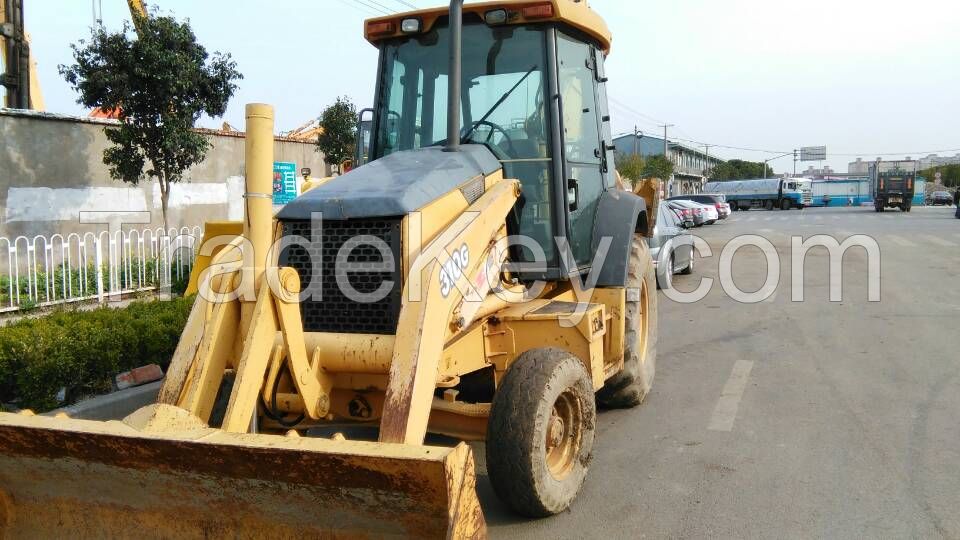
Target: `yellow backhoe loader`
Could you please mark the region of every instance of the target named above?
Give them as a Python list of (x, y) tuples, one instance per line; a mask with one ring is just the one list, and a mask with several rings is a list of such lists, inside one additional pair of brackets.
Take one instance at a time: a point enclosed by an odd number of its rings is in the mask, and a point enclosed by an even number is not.
[(487, 529), (475, 489), (474, 455), (466, 441), (485, 441), (486, 472), (496, 494), (521, 515), (543, 518), (571, 505), (586, 478), (596, 431), (596, 408), (639, 406), (653, 383), (657, 333), (656, 282), (645, 236), (654, 227), (656, 203), (617, 187), (603, 64), (612, 40), (605, 24), (582, 0), (454, 2), (449, 6), (368, 20), (365, 37), (381, 51), (368, 163), (308, 191), (273, 215), (271, 196), (273, 110), (264, 104), (247, 106), (245, 220), (208, 226), (191, 287), (200, 291), (156, 403), (111, 423), (21, 414), (0, 414), (0, 537), (483, 537)]

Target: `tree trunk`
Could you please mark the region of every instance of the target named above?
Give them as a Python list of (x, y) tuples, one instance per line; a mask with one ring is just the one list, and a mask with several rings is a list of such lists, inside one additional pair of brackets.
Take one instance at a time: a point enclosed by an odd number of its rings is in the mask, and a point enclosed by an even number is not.
[(168, 226), (168, 218), (167, 213), (168, 209), (169, 189), (169, 185), (163, 176), (158, 179), (160, 187), (161, 195), (161, 209), (164, 235), (168, 234), (169, 229)]

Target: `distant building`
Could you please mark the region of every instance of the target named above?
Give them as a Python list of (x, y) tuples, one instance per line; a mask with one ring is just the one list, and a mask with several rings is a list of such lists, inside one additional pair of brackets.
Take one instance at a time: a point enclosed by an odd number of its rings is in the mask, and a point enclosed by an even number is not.
[[(665, 191), (667, 196), (684, 194), (701, 193), (707, 180), (709, 171), (724, 161), (705, 152), (695, 147), (672, 141), (668, 143), (668, 157), (674, 164), (674, 177)], [(636, 136), (631, 133), (614, 138), (616, 152), (629, 155), (636, 154), (645, 157), (664, 154), (664, 139), (644, 134)]]
[(811, 164), (806, 170), (801, 172), (800, 176), (807, 178), (827, 177), (832, 176), (838, 174), (829, 166), (825, 166), (821, 168), (816, 168)]
[(848, 165), (848, 174), (853, 175), (867, 175), (869, 171), (869, 166), (873, 161), (865, 161), (861, 158), (857, 158), (855, 162), (850, 162)]
[(918, 171), (931, 167), (936, 166), (949, 164), (960, 163), (960, 153), (953, 157), (940, 157), (935, 154), (931, 154), (925, 158), (914, 160), (908, 155), (904, 160), (892, 160), (884, 161), (880, 156), (875, 160), (865, 161), (861, 158), (857, 158), (856, 161), (849, 162), (848, 167), (848, 175), (865, 176), (869, 174), (870, 170), (870, 166), (878, 161), (881, 162), (881, 169), (890, 168), (899, 163), (901, 167), (906, 167), (905, 162), (916, 162)]
[(954, 156), (945, 156), (941, 157), (936, 154), (931, 154), (918, 160), (919, 164), (919, 169), (925, 169), (933, 167), (956, 164), (960, 164), (960, 152)]

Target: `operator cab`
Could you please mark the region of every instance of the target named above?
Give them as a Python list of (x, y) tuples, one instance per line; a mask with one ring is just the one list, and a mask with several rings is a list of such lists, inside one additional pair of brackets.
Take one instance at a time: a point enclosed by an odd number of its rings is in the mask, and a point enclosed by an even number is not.
[[(594, 255), (593, 232), (598, 204), (603, 193), (614, 186), (612, 141), (603, 72), (604, 50), (609, 44), (558, 20), (522, 24), (504, 24), (499, 21), (517, 19), (511, 15), (491, 18), (490, 14), (509, 10), (471, 11), (469, 4), (464, 11), (462, 38), (461, 118), (460, 143), (484, 145), (502, 165), (505, 178), (519, 179), (523, 195), (510, 232), (530, 237), (535, 245), (520, 248), (513, 254), (516, 262), (547, 262), (536, 277), (556, 280), (588, 270)], [(428, 27), (418, 18), (420, 31), (373, 41), (380, 49), (379, 71), (368, 153), (372, 161), (396, 152), (447, 145), (450, 24), (446, 13), (439, 13)], [(573, 261), (563, 260), (557, 239), (567, 239)], [(533, 252), (540, 246), (542, 256)]]

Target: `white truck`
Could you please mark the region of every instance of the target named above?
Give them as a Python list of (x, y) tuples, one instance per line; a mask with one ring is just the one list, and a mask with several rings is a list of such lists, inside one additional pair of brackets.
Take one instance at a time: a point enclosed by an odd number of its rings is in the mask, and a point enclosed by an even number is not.
[(786, 210), (806, 207), (812, 205), (812, 180), (804, 178), (780, 178), (776, 179), (754, 179), (708, 182), (704, 188), (704, 193), (710, 193), (723, 194), (733, 210), (748, 210), (752, 208), (764, 208), (768, 210), (779, 209)]

